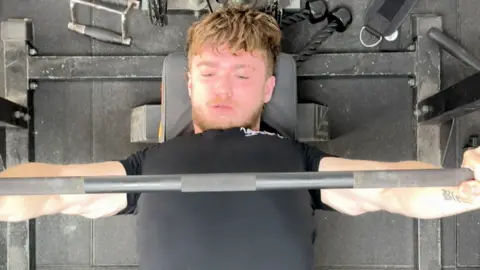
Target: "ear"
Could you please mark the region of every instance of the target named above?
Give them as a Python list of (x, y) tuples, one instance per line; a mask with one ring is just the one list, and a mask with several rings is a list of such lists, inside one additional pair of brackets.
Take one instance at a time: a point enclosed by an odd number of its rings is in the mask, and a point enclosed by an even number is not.
[(187, 72), (187, 86), (189, 95), (191, 98), (192, 82), (192, 76), (190, 72)]
[(266, 81), (265, 85), (264, 94), (264, 100), (263, 98), (264, 103), (268, 103), (270, 101), (273, 94), (274, 89), (276, 81), (276, 80), (275, 76), (270, 76)]

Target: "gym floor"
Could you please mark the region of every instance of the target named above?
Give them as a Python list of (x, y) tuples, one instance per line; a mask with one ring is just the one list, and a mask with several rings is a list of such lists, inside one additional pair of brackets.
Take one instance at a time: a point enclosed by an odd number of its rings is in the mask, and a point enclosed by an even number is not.
[[(119, 159), (146, 145), (130, 144), (130, 109), (146, 103), (159, 101), (159, 81), (132, 82), (128, 81), (89, 82), (41, 82), (35, 93), (36, 160), (40, 162), (59, 163), (84, 163)], [(344, 157), (393, 161), (415, 159), (415, 130), (412, 124), (414, 95), (405, 78), (351, 78), (347, 79), (322, 79), (299, 81), (299, 95), (301, 99), (319, 101), (329, 106), (332, 141), (318, 145), (322, 149)], [(319, 269), (415, 269), (416, 235), (415, 220), (386, 213), (374, 213), (356, 217), (345, 216), (340, 214), (318, 212), (319, 240), (316, 247), (316, 263)], [(151, 25), (146, 15), (139, 12), (132, 14), (129, 27), (135, 45), (129, 48), (101, 43), (71, 32), (67, 28), (69, 17), (68, 1), (46, 0), (5, 1), (0, 1), (1, 21), (17, 16), (33, 19), (35, 32), (35, 45), (41, 55), (118, 55), (163, 54), (183, 50), (186, 30), (196, 17), (185, 15), (169, 16), (169, 25), (161, 29)], [(69, 270), (106, 269), (136, 269), (137, 259), (136, 252), (135, 217), (112, 217), (93, 221), (82, 218), (66, 216), (52, 216), (36, 219), (36, 262), (39, 269)], [(476, 212), (442, 219), (442, 265), (447, 269), (480, 269), (480, 216)], [(474, 54), (480, 57), (480, 31), (477, 22), (480, 15), (478, 0), (421, 0), (415, 9), (416, 13), (434, 13), (442, 16), (444, 31), (456, 39)], [(329, 0), (332, 7), (342, 4), (349, 6), (354, 13), (354, 22), (347, 32), (335, 35), (322, 46), (324, 52), (357, 52), (375, 50), (363, 48), (357, 37), (363, 22), (363, 15), (370, 0)], [(480, 112), (456, 119), (455, 127), (449, 148), (445, 166), (457, 166), (461, 160), (461, 147), (471, 133), (480, 132)], [(285, 31), (284, 51), (292, 53), (302, 48), (312, 34), (322, 26), (303, 23)], [(475, 72), (471, 69), (442, 51), (442, 89)], [(116, 16), (86, 9), (79, 13), (80, 22), (118, 28), (120, 21)], [(411, 42), (410, 31), (411, 24), (408, 20), (402, 27), (398, 50), (403, 50)]]

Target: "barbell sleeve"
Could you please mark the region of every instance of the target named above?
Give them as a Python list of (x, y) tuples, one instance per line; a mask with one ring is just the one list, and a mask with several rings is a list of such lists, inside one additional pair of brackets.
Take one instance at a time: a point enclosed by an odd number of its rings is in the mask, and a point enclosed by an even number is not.
[(335, 189), (352, 188), (356, 189), (371, 188), (403, 188), (426, 187), (451, 187), (456, 186), (465, 181), (474, 179), (474, 173), (468, 169), (437, 169), (415, 170), (380, 171), (312, 172), (276, 173), (249, 173), (215, 174), (153, 175), (129, 176), (70, 177), (14, 178), (0, 178), (0, 196), (13, 195), (38, 195), (71, 194), (116, 193), (139, 192), (171, 191), (190, 192), (224, 192), (274, 190), (305, 189)]

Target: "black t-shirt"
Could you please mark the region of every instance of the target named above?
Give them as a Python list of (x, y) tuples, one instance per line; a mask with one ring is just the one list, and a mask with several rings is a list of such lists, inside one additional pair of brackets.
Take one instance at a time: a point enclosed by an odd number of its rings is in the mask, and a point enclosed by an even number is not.
[[(140, 270), (164, 269), (169, 270), (263, 270), (267, 269), (288, 270), (313, 269), (313, 243), (315, 232), (313, 209), (330, 209), (321, 203), (320, 192), (316, 190), (277, 190), (273, 191), (201, 193), (161, 192), (137, 194), (128, 194), (128, 207), (119, 214), (129, 214), (136, 213), (138, 217), (138, 250)], [(242, 128), (236, 128), (227, 130), (213, 130), (198, 134), (181, 136), (141, 151), (121, 161), (129, 175), (265, 172), (290, 172), (317, 171), (321, 158), (328, 156), (321, 151), (302, 143), (283, 138), (275, 133), (257, 132)]]

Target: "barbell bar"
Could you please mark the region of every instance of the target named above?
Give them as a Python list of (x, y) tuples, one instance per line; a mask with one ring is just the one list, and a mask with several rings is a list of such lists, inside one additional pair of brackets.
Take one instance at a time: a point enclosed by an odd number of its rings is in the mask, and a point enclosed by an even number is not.
[(474, 179), (474, 174), (471, 170), (463, 168), (451, 169), (402, 170), (386, 171), (354, 171), (320, 172), (265, 173), (196, 174), (150, 175), (128, 176), (63, 177), (11, 178), (0, 178), (0, 196), (15, 195), (41, 195), (74, 194), (115, 193), (168, 191), (195, 192), (226, 192), (272, 190), (303, 189), (315, 189), (352, 188), (356, 189), (369, 188), (401, 188), (424, 187), (446, 187), (457, 186), (463, 182)]

